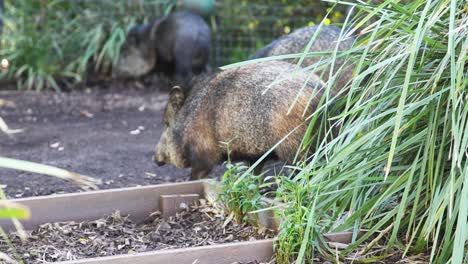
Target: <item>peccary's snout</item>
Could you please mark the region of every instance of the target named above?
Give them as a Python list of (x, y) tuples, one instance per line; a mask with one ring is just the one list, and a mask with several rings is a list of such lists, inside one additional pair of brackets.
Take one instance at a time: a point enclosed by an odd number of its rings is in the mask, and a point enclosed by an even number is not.
[(159, 159), (155, 156), (157, 155), (154, 155), (154, 162), (157, 162), (155, 163), (159, 165), (157, 166), (164, 166), (162, 165), (166, 164), (166, 162), (158, 160)]
[(153, 157), (153, 161), (159, 166), (162, 166), (166, 164), (164, 160), (158, 152), (159, 151), (156, 151)]
[(155, 162), (158, 166), (162, 166), (166, 164), (165, 163), (164, 161), (159, 161), (155, 158), (154, 160)]
[(166, 163), (166, 159), (164, 153), (161, 148), (161, 144), (158, 144), (156, 147), (154, 156), (153, 157), (153, 161), (159, 166), (165, 165)]

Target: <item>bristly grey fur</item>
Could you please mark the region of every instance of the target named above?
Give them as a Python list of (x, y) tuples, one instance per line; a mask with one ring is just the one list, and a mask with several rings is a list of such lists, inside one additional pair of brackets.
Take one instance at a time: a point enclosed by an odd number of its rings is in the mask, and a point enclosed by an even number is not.
[[(230, 142), (231, 158), (235, 160), (251, 160), (260, 157), (292, 130), (299, 128), (274, 150), (274, 155), (282, 161), (290, 162), (295, 154), (307, 126), (306, 117), (315, 110), (323, 92), (323, 83), (315, 74), (310, 77), (304, 73), (300, 73), (273, 86), (265, 92), (269, 85), (283, 74), (293, 73), (296, 69), (295, 65), (286, 62), (274, 61), (265, 63), (256, 63), (222, 71), (211, 77), (203, 79), (196, 83), (183, 105), (172, 117), (172, 122), (165, 130), (158, 145), (155, 157), (158, 162), (163, 163), (178, 161), (180, 166), (192, 166), (192, 179), (204, 177), (214, 165), (222, 161), (228, 151), (219, 143)], [(299, 93), (299, 96), (292, 111), (288, 115), (287, 111)], [(173, 150), (178, 153), (167, 153)], [(307, 80), (309, 85), (303, 86)], [(172, 95), (168, 107), (173, 100)]]
[[(302, 53), (313, 36), (320, 26), (312, 26), (310, 27), (303, 27), (295, 30), (291, 33), (275, 40), (249, 57), (248, 60), (266, 57), (298, 53)], [(308, 52), (315, 52), (334, 51), (338, 42), (341, 30), (340, 28), (331, 25), (329, 26), (323, 26), (311, 46)], [(340, 72), (335, 83), (334, 89), (340, 89), (345, 86), (348, 81), (351, 80), (354, 68), (354, 64), (351, 63), (342, 58), (338, 58), (335, 62), (333, 74)], [(350, 49), (355, 41), (355, 38), (349, 38), (341, 41), (338, 46), (338, 51), (344, 51)], [(300, 66), (306, 67), (325, 59), (327, 57), (306, 57)], [(326, 82), (329, 80), (330, 66), (325, 69), (316, 71), (316, 74)], [(294, 64), (298, 62), (298, 59), (290, 59), (285, 61), (287, 61)]]

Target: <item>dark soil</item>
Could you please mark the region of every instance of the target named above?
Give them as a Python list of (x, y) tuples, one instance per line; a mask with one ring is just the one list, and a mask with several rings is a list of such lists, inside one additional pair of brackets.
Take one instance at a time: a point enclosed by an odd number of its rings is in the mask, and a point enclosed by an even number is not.
[[(159, 167), (152, 160), (154, 150), (162, 131), (162, 121), (163, 111), (168, 97), (166, 92), (157, 87), (143, 88), (142, 84), (134, 83), (106, 84), (112, 88), (99, 86), (58, 94), (52, 92), (12, 91), (0, 91), (0, 115), (11, 129), (25, 129), (21, 132), (10, 137), (0, 132), (0, 156), (21, 159), (55, 166), (96, 178), (102, 179), (101, 189), (125, 187), (183, 181), (188, 180), (190, 169), (178, 169), (170, 165)], [(0, 185), (7, 185), (4, 189), (9, 197), (13, 198), (30, 196), (47, 195), (55, 193), (81, 191), (77, 185), (52, 177), (12, 170), (0, 169)], [(211, 175), (220, 175), (224, 169), (220, 165)]]
[[(268, 238), (273, 237), (273, 232), (266, 229), (258, 230), (246, 224), (239, 225), (228, 219), (222, 210), (214, 207), (201, 200), (199, 204), (193, 206), (173, 217), (166, 219), (162, 218), (159, 212), (152, 213), (143, 224), (135, 224), (126, 216), (122, 216), (117, 212), (103, 219), (87, 222), (69, 222), (44, 224), (36, 230), (29, 232), (29, 236), (23, 244), (17, 234), (11, 234), (10, 238), (20, 256), (27, 263), (39, 263), (70, 260), (92, 257), (106, 256), (155, 250), (191, 247)], [(0, 252), (5, 252), (12, 256), (12, 250), (5, 243), (0, 241)]]

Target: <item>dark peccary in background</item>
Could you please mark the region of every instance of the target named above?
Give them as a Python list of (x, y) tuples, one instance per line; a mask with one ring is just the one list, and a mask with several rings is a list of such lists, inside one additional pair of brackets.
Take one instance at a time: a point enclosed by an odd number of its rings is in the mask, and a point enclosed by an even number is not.
[(126, 40), (121, 49), (120, 57), (114, 73), (116, 77), (129, 78), (136, 78), (151, 73), (162, 73), (171, 78), (171, 85), (179, 85), (186, 91), (190, 89), (193, 75), (197, 75), (205, 71), (209, 57), (211, 46), (211, 33), (209, 28), (205, 21), (198, 15), (189, 11), (178, 11), (154, 20), (150, 23), (136, 26), (131, 29), (127, 36)]
[(4, 1), (2, 0), (0, 0), (0, 34), (2, 34), (3, 26), (3, 16), (4, 10), (3, 12), (4, 6)]
[[(248, 60), (272, 56), (284, 55), (303, 52), (309, 42), (320, 26), (312, 26), (310, 27), (303, 27), (295, 30), (291, 33), (275, 40), (248, 58)], [(335, 26), (329, 25), (331, 26), (322, 26), (321, 30), (310, 47), (309, 52), (313, 52), (334, 51), (341, 31), (341, 29)], [(335, 60), (334, 73), (340, 70), (340, 72), (333, 89), (341, 89), (348, 81), (352, 79), (352, 75), (354, 68), (354, 64), (347, 62), (341, 71), (340, 69), (345, 63), (345, 59), (339, 58)], [(341, 41), (338, 48), (338, 51), (343, 51), (351, 48), (355, 40), (354, 38), (348, 38)], [(306, 67), (326, 58), (317, 56), (313, 57), (306, 57), (300, 66)], [(315, 73), (326, 82), (328, 81), (329, 77), (330, 67), (327, 67), (322, 76), (322, 71), (318, 71)], [(297, 63), (299, 59), (290, 59), (286, 61), (293, 63)]]
[[(209, 78), (196, 83), (189, 96), (185, 98), (184, 94), (177, 86), (171, 90), (164, 116), (164, 129), (157, 147), (154, 159), (159, 165), (172, 164), (180, 168), (192, 167), (192, 180), (205, 177), (214, 166), (226, 158), (227, 150), (219, 142), (229, 142), (232, 160), (254, 161), (264, 154), (288, 133), (301, 124), (310, 113), (315, 110), (323, 92), (323, 82), (315, 75), (309, 79), (308, 86), (302, 89), (303, 85), (308, 79), (308, 74), (300, 73), (273, 86), (264, 94), (261, 93), (277, 78), (279, 73), (289, 73), (295, 71), (295, 65), (285, 62), (274, 61), (247, 65), (222, 71)], [(301, 126), (276, 148), (273, 155), (269, 158), (289, 162), (295, 155), (307, 127), (306, 124)], [(292, 111), (286, 115), (297, 94), (299, 95)]]

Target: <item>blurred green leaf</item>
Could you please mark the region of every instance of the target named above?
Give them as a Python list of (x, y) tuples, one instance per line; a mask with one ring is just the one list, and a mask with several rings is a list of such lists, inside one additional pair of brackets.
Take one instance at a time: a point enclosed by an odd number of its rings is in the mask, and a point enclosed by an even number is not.
[[(13, 206), (15, 207), (0, 208), (0, 218), (10, 218), (25, 219), (29, 219), (30, 217), (30, 213), (29, 209), (15, 204), (10, 204), (6, 206)], [(1, 206), (2, 202), (0, 199), (0, 204)]]

